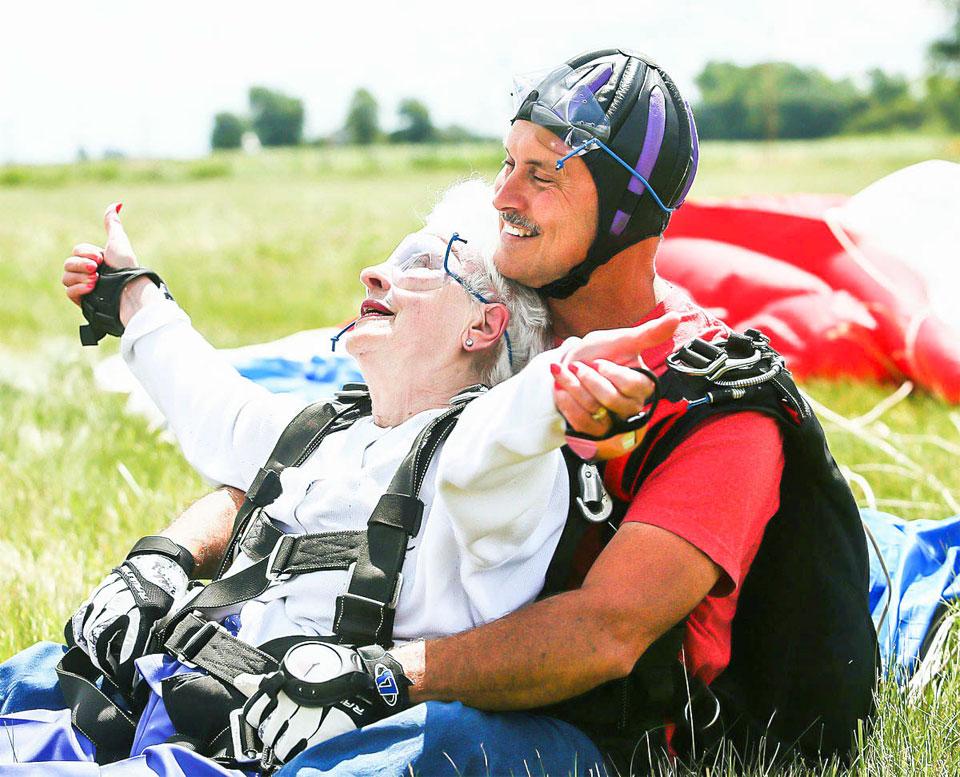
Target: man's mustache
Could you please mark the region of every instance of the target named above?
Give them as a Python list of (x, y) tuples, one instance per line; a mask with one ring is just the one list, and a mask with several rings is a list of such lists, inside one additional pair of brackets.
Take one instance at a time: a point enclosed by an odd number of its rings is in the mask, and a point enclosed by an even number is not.
[(539, 234), (540, 230), (539, 226), (534, 222), (513, 211), (501, 211), (500, 216), (504, 221), (520, 228)]

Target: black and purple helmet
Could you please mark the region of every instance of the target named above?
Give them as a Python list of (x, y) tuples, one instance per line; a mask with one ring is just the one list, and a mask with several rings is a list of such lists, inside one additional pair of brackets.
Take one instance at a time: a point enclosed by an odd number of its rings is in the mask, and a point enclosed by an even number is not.
[[(618, 49), (609, 49), (582, 54), (541, 78), (518, 83), (515, 93), (518, 108), (513, 120), (527, 120), (548, 128), (574, 149), (594, 137), (601, 142), (583, 149), (583, 158), (593, 178), (598, 193), (599, 213), (597, 233), (586, 258), (565, 276), (539, 289), (548, 297), (565, 298), (587, 283), (592, 272), (625, 248), (651, 236), (661, 235), (669, 222), (670, 213), (683, 202), (695, 177), (698, 160), (698, 140), (692, 112), (668, 75), (647, 56)], [(633, 175), (624, 165), (634, 168)]]

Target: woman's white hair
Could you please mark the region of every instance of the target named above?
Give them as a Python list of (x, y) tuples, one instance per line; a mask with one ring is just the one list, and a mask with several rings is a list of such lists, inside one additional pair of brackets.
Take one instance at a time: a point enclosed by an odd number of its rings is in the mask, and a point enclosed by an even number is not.
[[(489, 185), (479, 179), (470, 179), (454, 185), (442, 194), (425, 221), (425, 230), (448, 239), (455, 231), (468, 243), (455, 245), (463, 268), (462, 277), (470, 289), (489, 300), (505, 304), (510, 314), (507, 330), (512, 352), (512, 366), (505, 337), (496, 345), (481, 374), (482, 381), (491, 387), (520, 371), (532, 358), (550, 345), (550, 322), (547, 306), (535, 291), (503, 277), (494, 265), (493, 257), (499, 241), (499, 221), (496, 209), (492, 206), (493, 192)], [(474, 299), (478, 306), (483, 304)]]

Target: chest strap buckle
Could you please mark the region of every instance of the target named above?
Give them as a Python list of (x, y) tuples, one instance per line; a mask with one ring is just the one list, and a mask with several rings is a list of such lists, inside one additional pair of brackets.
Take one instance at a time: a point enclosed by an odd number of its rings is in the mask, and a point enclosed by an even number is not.
[[(669, 355), (666, 360), (669, 366), (681, 373), (704, 378), (712, 383), (730, 371), (750, 368), (760, 362), (764, 355), (758, 347), (749, 347), (749, 353), (742, 347), (745, 341), (747, 345), (754, 345), (749, 339), (738, 337), (735, 349), (728, 349), (729, 340), (723, 340), (715, 344), (696, 338), (673, 354)], [(735, 354), (729, 351), (736, 350)]]

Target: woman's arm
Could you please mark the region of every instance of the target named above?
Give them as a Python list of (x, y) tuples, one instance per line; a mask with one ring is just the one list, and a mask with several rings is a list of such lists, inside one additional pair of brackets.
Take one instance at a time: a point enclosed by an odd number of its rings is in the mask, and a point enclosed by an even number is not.
[[(243, 377), (191, 327), (188, 316), (174, 303), (166, 299), (148, 278), (139, 278), (126, 286), (120, 299), (120, 318), (125, 327), (120, 350), (127, 364), (165, 416), (188, 461), (204, 476), (217, 483), (246, 488), (266, 459), (284, 427), (306, 403), (291, 397), (273, 394)], [(139, 266), (119, 218), (119, 205), (112, 205), (104, 216), (108, 244), (102, 249), (88, 244), (77, 246), (65, 266), (63, 281), (69, 298), (77, 303), (92, 288), (101, 261), (116, 269)]]
[(517, 554), (524, 542), (547, 516), (547, 507), (559, 476), (565, 466), (559, 449), (564, 443), (564, 422), (553, 402), (553, 380), (549, 365), (559, 357), (555, 351), (536, 357), (522, 372), (472, 401), (465, 409), (441, 452), (438, 465), (438, 496), (450, 514), (458, 541), (475, 566), (482, 568), (497, 566)]
[(305, 403), (302, 399), (272, 393), (241, 376), (229, 362), (194, 330), (187, 316), (173, 301), (163, 299), (144, 306), (131, 317), (121, 340), (121, 352), (126, 363), (166, 418), (188, 461), (203, 475), (212, 481), (245, 489), (264, 463), (284, 428)]
[[(559, 450), (564, 444), (567, 425), (578, 431), (601, 436), (610, 430), (612, 412), (626, 418), (639, 412), (654, 388), (649, 379), (623, 365), (643, 365), (639, 353), (671, 338), (679, 319), (668, 315), (637, 327), (593, 333), (582, 339), (570, 338), (558, 348), (539, 355), (518, 374), (475, 400), (466, 408), (440, 455), (437, 491), (451, 513), (457, 538), (470, 558), (481, 568), (495, 566), (516, 555), (543, 520), (562, 520), (564, 516), (549, 515), (548, 505), (565, 466)], [(592, 414), (604, 407), (602, 422)]]

